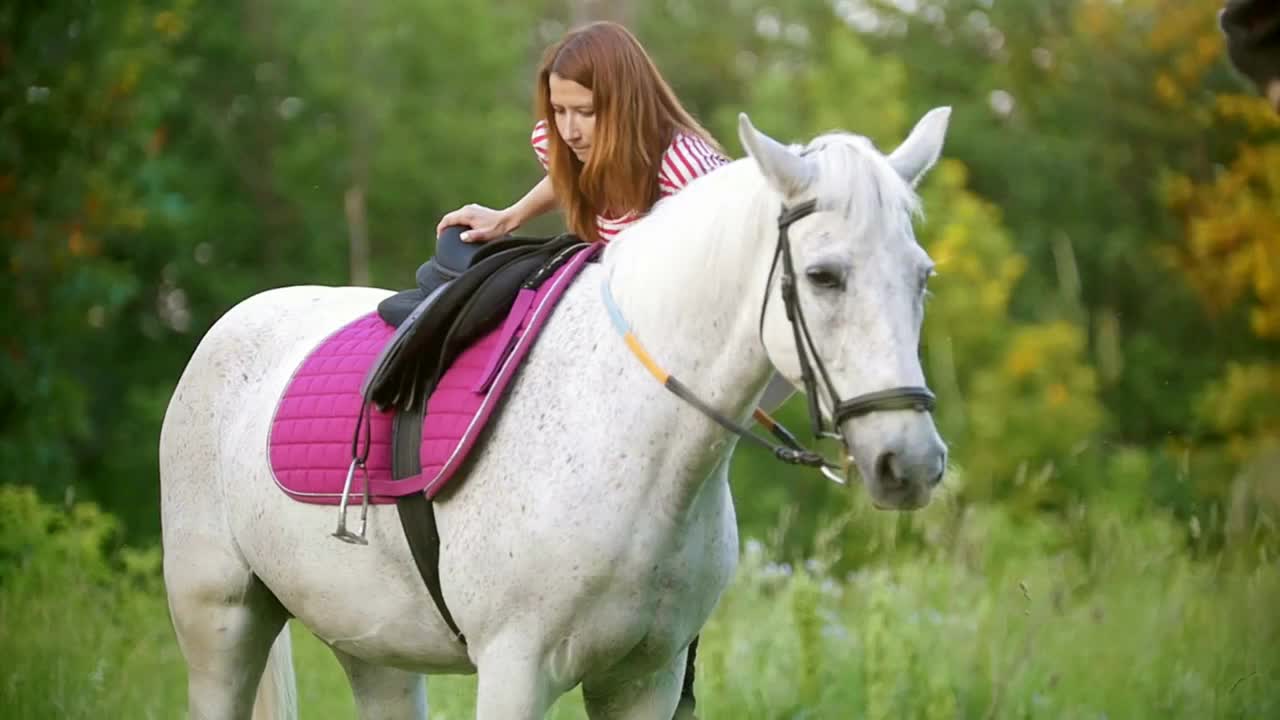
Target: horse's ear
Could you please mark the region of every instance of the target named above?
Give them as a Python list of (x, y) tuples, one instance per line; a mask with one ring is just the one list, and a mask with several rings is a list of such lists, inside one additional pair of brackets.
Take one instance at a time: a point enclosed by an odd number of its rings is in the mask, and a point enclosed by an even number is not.
[(755, 128), (745, 113), (739, 113), (739, 136), (744, 148), (757, 164), (768, 182), (774, 189), (785, 197), (794, 197), (807, 188), (813, 181), (813, 168), (808, 162), (785, 146)]
[(926, 113), (916, 125), (906, 140), (888, 156), (888, 160), (897, 173), (914, 186), (938, 159), (942, 148), (951, 111), (950, 107), (938, 107)]

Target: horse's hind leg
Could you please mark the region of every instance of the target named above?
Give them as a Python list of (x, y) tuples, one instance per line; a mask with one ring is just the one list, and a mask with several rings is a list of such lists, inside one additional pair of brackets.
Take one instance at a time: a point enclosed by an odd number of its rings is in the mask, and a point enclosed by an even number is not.
[(385, 666), (375, 665), (335, 649), (334, 653), (347, 676), (353, 691), (358, 714), (361, 720), (427, 720), (427, 701), (425, 683), (422, 675)]
[(682, 705), (678, 708), (686, 665), (686, 652), (679, 653), (667, 667), (641, 679), (618, 683), (587, 678), (583, 684), (583, 694), (588, 716), (593, 720), (639, 720), (648, 718), (685, 720), (693, 717), (692, 707)]
[(275, 597), (230, 549), (206, 543), (205, 552), (200, 552), (201, 541), (189, 536), (181, 543), (166, 543), (165, 574), (171, 615), (179, 643), (188, 667), (189, 713), (190, 720), (248, 720), (254, 710), (255, 693), (273, 643), (285, 625), (288, 615)]

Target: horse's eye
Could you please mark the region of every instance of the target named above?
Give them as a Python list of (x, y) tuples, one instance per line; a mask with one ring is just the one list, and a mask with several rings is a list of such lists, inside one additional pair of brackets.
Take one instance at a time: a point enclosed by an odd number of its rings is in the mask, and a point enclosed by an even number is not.
[(838, 268), (826, 266), (817, 266), (806, 269), (806, 278), (813, 284), (819, 287), (827, 289), (843, 290), (845, 287), (845, 274), (843, 270)]

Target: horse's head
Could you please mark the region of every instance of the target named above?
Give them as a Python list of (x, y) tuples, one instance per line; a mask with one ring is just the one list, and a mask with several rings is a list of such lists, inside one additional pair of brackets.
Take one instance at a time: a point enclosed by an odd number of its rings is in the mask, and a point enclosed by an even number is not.
[(903, 144), (885, 157), (865, 137), (843, 134), (822, 135), (803, 149), (786, 147), (755, 129), (745, 115), (739, 116), (741, 142), (793, 220), (781, 230), (780, 257), (775, 264), (762, 323), (762, 339), (771, 362), (793, 385), (808, 389), (823, 419), (834, 424), (878, 507), (913, 510), (926, 504), (942, 477), (947, 453), (928, 410), (932, 408), (918, 354), (927, 283), (934, 264), (913, 237), (912, 218), (919, 202), (913, 188), (940, 154), (950, 110), (937, 108), (923, 117)]

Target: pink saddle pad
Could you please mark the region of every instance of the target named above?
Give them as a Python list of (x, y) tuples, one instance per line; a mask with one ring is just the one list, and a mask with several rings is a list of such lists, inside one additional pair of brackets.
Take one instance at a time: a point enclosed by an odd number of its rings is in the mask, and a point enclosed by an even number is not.
[[(521, 290), (505, 322), (464, 350), (448, 368), (427, 403), (420, 454), (422, 471), (418, 476), (392, 481), (391, 467), (392, 413), (370, 408), (370, 445), (366, 468), (371, 498), (374, 503), (386, 503), (419, 490), (434, 498), (458, 470), (498, 406), (504, 392), (561, 295), (599, 247), (594, 244), (578, 252), (535, 291)], [(349, 323), (322, 341), (301, 363), (277, 405), (270, 432), (269, 461), (276, 483), (287, 495), (306, 503), (338, 504), (352, 457), (352, 441), (363, 400), (359, 388), (377, 356), (396, 331), (373, 312)], [(364, 473), (354, 475), (350, 499), (357, 504), (364, 492)]]

